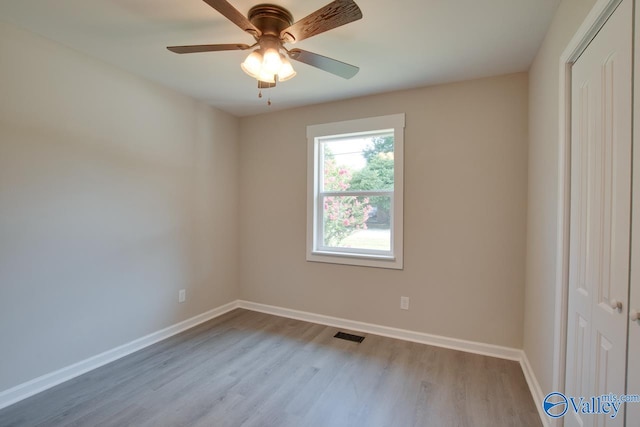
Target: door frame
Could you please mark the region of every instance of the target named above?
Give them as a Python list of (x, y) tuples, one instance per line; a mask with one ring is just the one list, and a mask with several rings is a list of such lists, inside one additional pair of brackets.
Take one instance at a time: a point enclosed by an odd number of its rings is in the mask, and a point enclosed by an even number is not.
[[(553, 356), (553, 391), (565, 391), (567, 322), (568, 313), (569, 265), (570, 195), (571, 171), (571, 70), (574, 63), (594, 38), (618, 6), (624, 0), (597, 0), (592, 9), (563, 51), (560, 57), (559, 88), (559, 129), (558, 162), (558, 194), (555, 299), (554, 347)], [(562, 425), (562, 419), (556, 419), (556, 425)]]

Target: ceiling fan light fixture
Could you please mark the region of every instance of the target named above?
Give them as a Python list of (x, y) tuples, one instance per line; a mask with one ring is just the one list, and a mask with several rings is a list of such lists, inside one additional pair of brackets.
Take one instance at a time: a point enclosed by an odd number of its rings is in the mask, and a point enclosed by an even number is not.
[(296, 76), (296, 71), (294, 70), (290, 61), (283, 56), (283, 61), (282, 66), (278, 74), (278, 80), (282, 82), (282, 81), (286, 81)]
[(278, 74), (281, 68), (283, 63), (281, 58), (281, 54), (274, 48), (269, 48), (264, 52), (263, 59), (262, 70), (270, 74)]
[(252, 77), (257, 79), (260, 75), (262, 69), (263, 59), (263, 55), (258, 51), (260, 50), (255, 50), (249, 55), (241, 65), (242, 70), (247, 74)]
[(262, 70), (257, 77), (258, 80), (262, 82), (269, 83), (275, 83), (275, 75), (264, 70)]
[(275, 83), (276, 79), (281, 82), (286, 81), (292, 78), (297, 74), (293, 68), (289, 60), (275, 48), (256, 49), (256, 50), (249, 54), (243, 63), (241, 63), (241, 67), (244, 72), (253, 78), (266, 83)]

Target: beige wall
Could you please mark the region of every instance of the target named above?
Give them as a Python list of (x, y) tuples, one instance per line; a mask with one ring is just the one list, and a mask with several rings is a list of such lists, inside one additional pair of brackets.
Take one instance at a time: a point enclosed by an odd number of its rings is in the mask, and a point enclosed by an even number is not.
[(555, 323), (555, 298), (557, 226), (558, 168), (558, 129), (560, 56), (575, 32), (594, 4), (596, 0), (563, 0), (556, 13), (551, 26), (530, 70), (529, 79), (529, 153), (527, 248), (524, 347), (544, 394), (553, 390), (553, 331)]
[[(238, 152), (238, 120), (215, 109), (0, 22), (0, 210), (0, 391), (125, 343), (238, 298), (237, 196)], [(187, 303), (177, 304), (178, 289), (187, 288)]]
[[(544, 391), (552, 390), (552, 338), (556, 258), (558, 57), (595, 0), (563, 0), (527, 78), (525, 73), (361, 98), (239, 119), (0, 22), (0, 245), (0, 390), (99, 353), (239, 297), (258, 302), (463, 339), (524, 348)], [(405, 270), (396, 271), (305, 262), (306, 125), (395, 113), (406, 112), (405, 217)], [(400, 295), (411, 297), (411, 310), (399, 310)], [(189, 291), (186, 304), (176, 304), (179, 288)]]
[[(243, 298), (257, 302), (450, 337), (522, 348), (527, 180), (527, 74), (521, 73), (460, 83), (373, 96), (245, 118), (241, 119), (241, 203), (240, 207), (241, 289)], [(305, 261), (306, 227), (306, 125), (406, 112), (405, 163), (405, 267), (403, 271), (314, 263)], [(410, 311), (399, 310), (400, 295), (411, 297)]]

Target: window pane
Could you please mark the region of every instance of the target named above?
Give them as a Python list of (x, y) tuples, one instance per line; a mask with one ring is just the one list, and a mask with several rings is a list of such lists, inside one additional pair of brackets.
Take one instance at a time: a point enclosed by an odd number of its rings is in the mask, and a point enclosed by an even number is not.
[(321, 142), (321, 147), (323, 171), (323, 191), (386, 190), (394, 190), (394, 139), (393, 134), (385, 133), (380, 134), (342, 138), (328, 139)]
[(390, 216), (391, 196), (377, 196), (373, 197), (363, 196), (325, 196), (323, 200), (323, 239), (325, 247), (364, 249), (387, 251), (391, 250)]

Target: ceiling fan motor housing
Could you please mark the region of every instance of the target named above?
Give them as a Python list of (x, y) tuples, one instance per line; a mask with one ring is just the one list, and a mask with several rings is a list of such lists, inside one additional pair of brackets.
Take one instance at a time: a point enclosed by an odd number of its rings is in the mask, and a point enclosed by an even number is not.
[(279, 39), (282, 31), (293, 24), (293, 17), (289, 11), (279, 6), (271, 4), (260, 4), (251, 8), (248, 14), (248, 18), (251, 23), (261, 31), (263, 35), (274, 36)]

